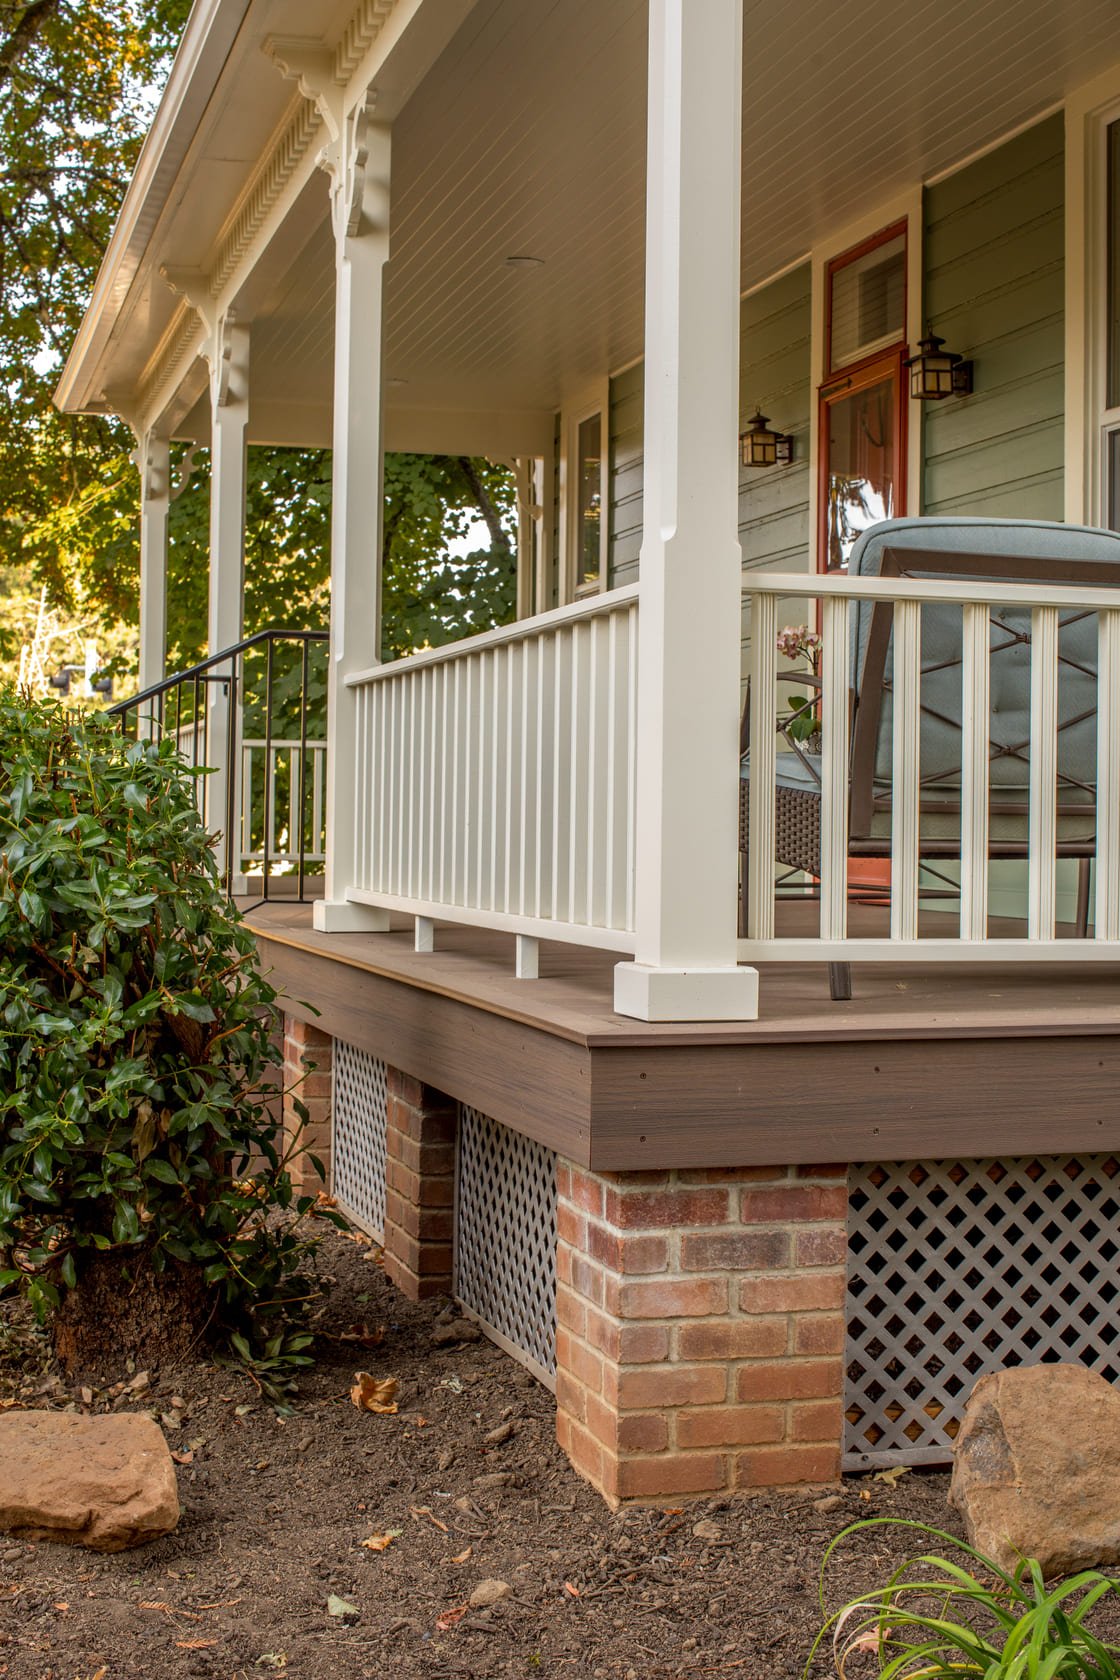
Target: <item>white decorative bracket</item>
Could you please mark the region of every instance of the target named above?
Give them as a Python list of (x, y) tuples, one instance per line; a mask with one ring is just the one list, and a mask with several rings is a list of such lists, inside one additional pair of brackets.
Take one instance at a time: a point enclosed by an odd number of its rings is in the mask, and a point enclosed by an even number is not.
[(373, 117), (378, 92), (369, 87), (347, 112), (345, 90), (334, 78), (334, 56), (318, 41), (274, 37), (264, 43), (264, 50), (284, 76), (297, 82), (301, 93), (314, 104), (329, 137), (317, 158), (318, 165), (330, 176), (332, 184), (332, 222), (337, 242), (358, 236), (363, 230), (386, 230), (389, 216), (388, 170), (377, 167), (375, 143), (377, 132)]
[(166, 463), (167, 457), (165, 448), (152, 448), (156, 443), (164, 443), (149, 430), (137, 434), (137, 446), (130, 454), (130, 459), (137, 468), (140, 476), (142, 501), (147, 503), (168, 499), (169, 494), (169, 474)]
[(233, 309), (219, 310), (205, 273), (199, 269), (185, 269), (163, 266), (159, 272), (172, 291), (181, 296), (196, 313), (207, 334), (201, 351), (209, 366), (211, 405), (216, 408), (247, 399), (248, 393), (248, 333)]

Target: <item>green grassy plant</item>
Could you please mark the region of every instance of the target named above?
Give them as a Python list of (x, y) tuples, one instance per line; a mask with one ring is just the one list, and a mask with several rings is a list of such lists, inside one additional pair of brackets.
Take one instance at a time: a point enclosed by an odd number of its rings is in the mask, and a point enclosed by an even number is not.
[[(1105, 1596), (1120, 1593), (1120, 1583), (1095, 1570), (1085, 1570), (1066, 1580), (1047, 1586), (1037, 1561), (1025, 1558), (1010, 1575), (987, 1556), (943, 1531), (903, 1519), (877, 1518), (847, 1526), (828, 1546), (821, 1568), (821, 1609), (825, 1618), (804, 1670), (807, 1677), (823, 1644), (830, 1642), (837, 1676), (849, 1680), (873, 1673), (885, 1680), (1117, 1680), (1120, 1648), (1093, 1634), (1086, 1622)], [(852, 1536), (886, 1526), (910, 1529), (937, 1542), (940, 1550), (915, 1556), (895, 1570), (885, 1584), (827, 1614), (824, 1576), (835, 1549)]]

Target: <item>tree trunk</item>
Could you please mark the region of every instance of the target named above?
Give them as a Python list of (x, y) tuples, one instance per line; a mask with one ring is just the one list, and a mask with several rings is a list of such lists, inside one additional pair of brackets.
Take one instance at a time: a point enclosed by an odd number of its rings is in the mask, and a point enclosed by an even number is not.
[(157, 1275), (146, 1252), (126, 1258), (113, 1253), (93, 1255), (83, 1266), (77, 1286), (67, 1292), (52, 1325), (53, 1346), (62, 1366), (71, 1376), (116, 1379), (126, 1375), (126, 1362), (131, 1359), (136, 1370), (180, 1364), (205, 1335), (213, 1315), (215, 1292), (203, 1284), (199, 1269), (172, 1261)]

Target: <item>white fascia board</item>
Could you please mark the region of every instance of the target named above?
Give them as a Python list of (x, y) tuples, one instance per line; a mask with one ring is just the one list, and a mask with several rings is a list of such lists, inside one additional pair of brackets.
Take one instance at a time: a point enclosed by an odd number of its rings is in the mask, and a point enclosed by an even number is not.
[(54, 401), (64, 411), (81, 410), (91, 399), (90, 384), (96, 374), (102, 352), (129, 291), (181, 166), (253, 0), (196, 0), (174, 60), (168, 83), (145, 141), (94, 286), (90, 302), (58, 384)]

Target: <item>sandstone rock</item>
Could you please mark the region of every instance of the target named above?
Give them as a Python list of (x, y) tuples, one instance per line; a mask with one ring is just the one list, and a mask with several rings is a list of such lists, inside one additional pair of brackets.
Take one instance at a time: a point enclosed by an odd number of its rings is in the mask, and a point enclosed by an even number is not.
[(91, 1417), (36, 1411), (0, 1413), (0, 1529), (24, 1536), (75, 1542), (103, 1551), (118, 1551), (144, 1543), (175, 1529), (180, 1513), (174, 1467), (161, 1430), (148, 1416), (128, 1413)]
[(472, 1608), (490, 1607), (511, 1595), (512, 1589), (509, 1583), (496, 1579), (488, 1579), (479, 1583), (470, 1594), (469, 1603)]
[(955, 1449), (949, 1500), (964, 1516), (970, 1542), (1011, 1572), (1023, 1555), (1037, 1558), (1048, 1580), (1092, 1566), (1108, 1567), (1120, 1562), (1120, 1394), (1098, 1374), (1073, 1364), (1047, 1364), (1009, 1369), (980, 1378), (969, 1397)]

